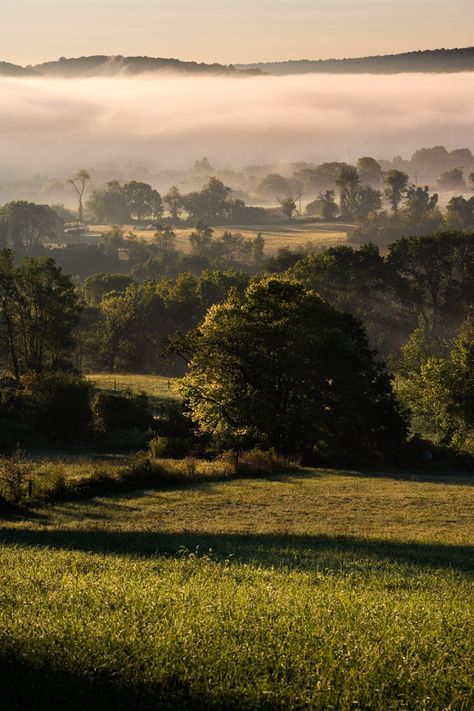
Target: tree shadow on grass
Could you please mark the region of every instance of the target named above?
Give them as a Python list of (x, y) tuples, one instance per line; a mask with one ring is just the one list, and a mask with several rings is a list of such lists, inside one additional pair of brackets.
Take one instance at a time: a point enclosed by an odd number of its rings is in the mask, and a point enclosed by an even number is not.
[(467, 574), (474, 574), (474, 545), (451, 545), (323, 535), (314, 536), (258, 534), (221, 534), (201, 532), (185, 532), (181, 533), (159, 532), (48, 529), (38, 530), (0, 529), (0, 545), (15, 545), (116, 555), (136, 556), (146, 558), (166, 556), (186, 555), (186, 551), (207, 554), (212, 550), (212, 556), (217, 560), (233, 559), (239, 562), (270, 568), (286, 567), (301, 571), (309, 571), (317, 569), (340, 571), (358, 569), (383, 568), (393, 564), (412, 568), (451, 569)]
[(40, 522), (47, 520), (47, 516), (36, 510), (28, 509), (22, 506), (0, 500), (0, 521), (21, 522), (31, 521)]
[[(14, 649), (0, 651), (0, 665), (1, 707), (10, 711), (110, 711), (149, 711), (156, 709), (162, 711), (235, 711), (246, 708), (246, 701), (240, 694), (229, 692), (209, 694), (205, 688), (193, 689), (187, 681), (176, 674), (164, 676), (163, 680), (149, 681), (138, 678), (132, 683), (127, 682), (125, 675), (112, 668), (99, 670), (92, 666), (85, 669), (70, 669), (61, 664), (61, 660), (53, 662), (33, 656), (29, 659), (21, 655)], [(271, 708), (283, 711), (284, 707), (278, 703)], [(270, 709), (267, 704), (258, 708)]]

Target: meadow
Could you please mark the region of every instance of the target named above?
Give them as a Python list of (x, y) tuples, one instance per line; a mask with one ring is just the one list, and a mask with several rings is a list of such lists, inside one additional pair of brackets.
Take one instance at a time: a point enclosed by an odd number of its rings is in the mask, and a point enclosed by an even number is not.
[(474, 485), (473, 477), (342, 472), (312, 469), (290, 469), (260, 477), (179, 485), (39, 507), (5, 515), (1, 523), (0, 680), (5, 708), (207, 709), (473, 709), (474, 609), (473, 558)]
[(123, 373), (93, 373), (86, 375), (87, 379), (98, 389), (112, 390), (121, 390), (128, 389), (138, 392), (145, 392), (152, 401), (157, 400), (178, 399), (177, 378), (154, 375)]
[[(338, 246), (347, 242), (348, 235), (355, 225), (349, 223), (319, 222), (312, 223), (294, 221), (290, 223), (284, 221), (268, 225), (245, 225), (215, 226), (213, 235), (217, 237), (228, 231), (241, 233), (245, 238), (254, 238), (257, 234), (261, 234), (265, 242), (265, 253), (269, 256), (275, 255), (280, 249), (287, 247), (293, 249), (311, 247), (325, 249), (331, 247)], [(193, 228), (173, 228), (176, 235), (176, 248), (185, 254), (190, 252), (189, 235), (193, 232)], [(154, 238), (154, 230), (140, 230), (131, 225), (124, 227), (125, 232), (130, 232), (139, 239), (149, 241)], [(102, 225), (91, 225), (91, 233), (101, 235), (110, 231), (110, 226)]]

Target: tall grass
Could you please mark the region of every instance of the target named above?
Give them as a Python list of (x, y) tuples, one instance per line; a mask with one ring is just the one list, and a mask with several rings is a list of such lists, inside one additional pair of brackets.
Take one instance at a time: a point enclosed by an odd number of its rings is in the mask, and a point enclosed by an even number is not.
[(3, 601), (0, 613), (1, 684), (4, 708), (39, 708), (108, 709), (381, 709), (472, 709), (474, 702), (472, 679), (474, 647), (474, 609), (471, 584), (453, 572), (411, 570), (371, 571), (364, 565), (347, 572), (316, 570), (305, 573), (220, 561), (182, 551), (177, 559), (137, 559), (8, 546), (0, 557), (4, 577), (2, 589)]
[[(474, 707), (474, 555), (473, 536), (474, 490), (472, 478), (393, 475), (381, 476), (294, 470), (252, 479), (197, 480), (199, 461), (167, 462), (192, 485), (73, 501), (9, 515), (0, 526), (0, 699), (5, 709), (160, 709), (263, 710), (341, 709), (469, 711)], [(211, 478), (217, 463), (208, 463)]]
[(202, 482), (220, 481), (240, 476), (261, 475), (291, 468), (291, 464), (274, 453), (254, 450), (243, 454), (238, 460), (230, 453), (211, 461), (187, 457), (180, 459), (164, 459), (149, 457), (144, 453), (129, 459), (101, 460), (97, 461), (85, 458), (35, 462), (21, 457), (16, 452), (12, 457), (0, 459), (0, 494), (13, 503), (21, 503), (32, 506), (53, 501), (63, 501), (143, 489), (150, 489), (175, 485), (187, 486)]

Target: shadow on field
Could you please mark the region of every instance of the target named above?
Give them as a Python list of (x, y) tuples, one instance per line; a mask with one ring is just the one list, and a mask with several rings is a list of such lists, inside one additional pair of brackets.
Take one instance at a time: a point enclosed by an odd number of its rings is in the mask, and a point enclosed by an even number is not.
[[(206, 689), (194, 690), (177, 674), (164, 679), (161, 683), (147, 683), (143, 679), (131, 684), (111, 668), (102, 670), (91, 667), (82, 671), (50, 665), (38, 658), (23, 659), (17, 651), (4, 649), (0, 654), (1, 708), (10, 711), (130, 711), (150, 711), (154, 709), (168, 711), (235, 711), (246, 708), (245, 700), (240, 698), (238, 693), (224, 692), (219, 696), (206, 693)], [(278, 703), (271, 708), (283, 711), (284, 707)], [(271, 710), (269, 706), (263, 705), (258, 708)]]
[(70, 550), (105, 554), (128, 555), (144, 557), (171, 556), (185, 556), (189, 553), (210, 554), (216, 560), (233, 559), (237, 561), (267, 567), (287, 566), (295, 570), (310, 571), (316, 568), (338, 571), (345, 570), (380, 568), (392, 564), (437, 568), (449, 568), (467, 573), (474, 573), (474, 546), (464, 545), (448, 545), (336, 536), (307, 536), (295, 535), (277, 536), (269, 534), (238, 534), (145, 532), (88, 530), (28, 530), (0, 529), (0, 544)]

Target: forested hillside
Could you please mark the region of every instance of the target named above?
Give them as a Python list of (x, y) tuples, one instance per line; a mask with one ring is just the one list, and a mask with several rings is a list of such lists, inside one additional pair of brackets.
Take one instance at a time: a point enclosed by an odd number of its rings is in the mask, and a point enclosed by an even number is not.
[(171, 58), (133, 57), (96, 55), (74, 58), (63, 58), (24, 68), (16, 65), (0, 62), (0, 75), (9, 76), (23, 75), (44, 76), (52, 76), (65, 78), (88, 77), (93, 76), (136, 75), (144, 73), (170, 71), (182, 73), (201, 74), (259, 74), (260, 70), (256, 69), (240, 70), (231, 65), (198, 63)]
[(32, 66), (23, 67), (0, 61), (0, 76), (17, 76), (24, 75), (70, 77), (88, 77), (98, 75), (138, 75), (144, 73), (169, 71), (196, 74), (264, 74), (284, 75), (314, 73), (350, 73), (393, 74), (407, 72), (424, 72), (437, 73), (474, 71), (474, 47), (448, 49), (421, 50), (398, 54), (352, 58), (317, 60), (308, 59), (231, 65), (201, 63), (170, 58), (157, 58), (145, 56), (100, 55), (71, 58), (64, 57)]
[(415, 51), (399, 54), (353, 58), (318, 60), (297, 60), (241, 65), (236, 65), (242, 69), (259, 69), (266, 73), (280, 75), (314, 73), (356, 73), (389, 74), (408, 72), (449, 72), (474, 71), (474, 47), (462, 48)]

